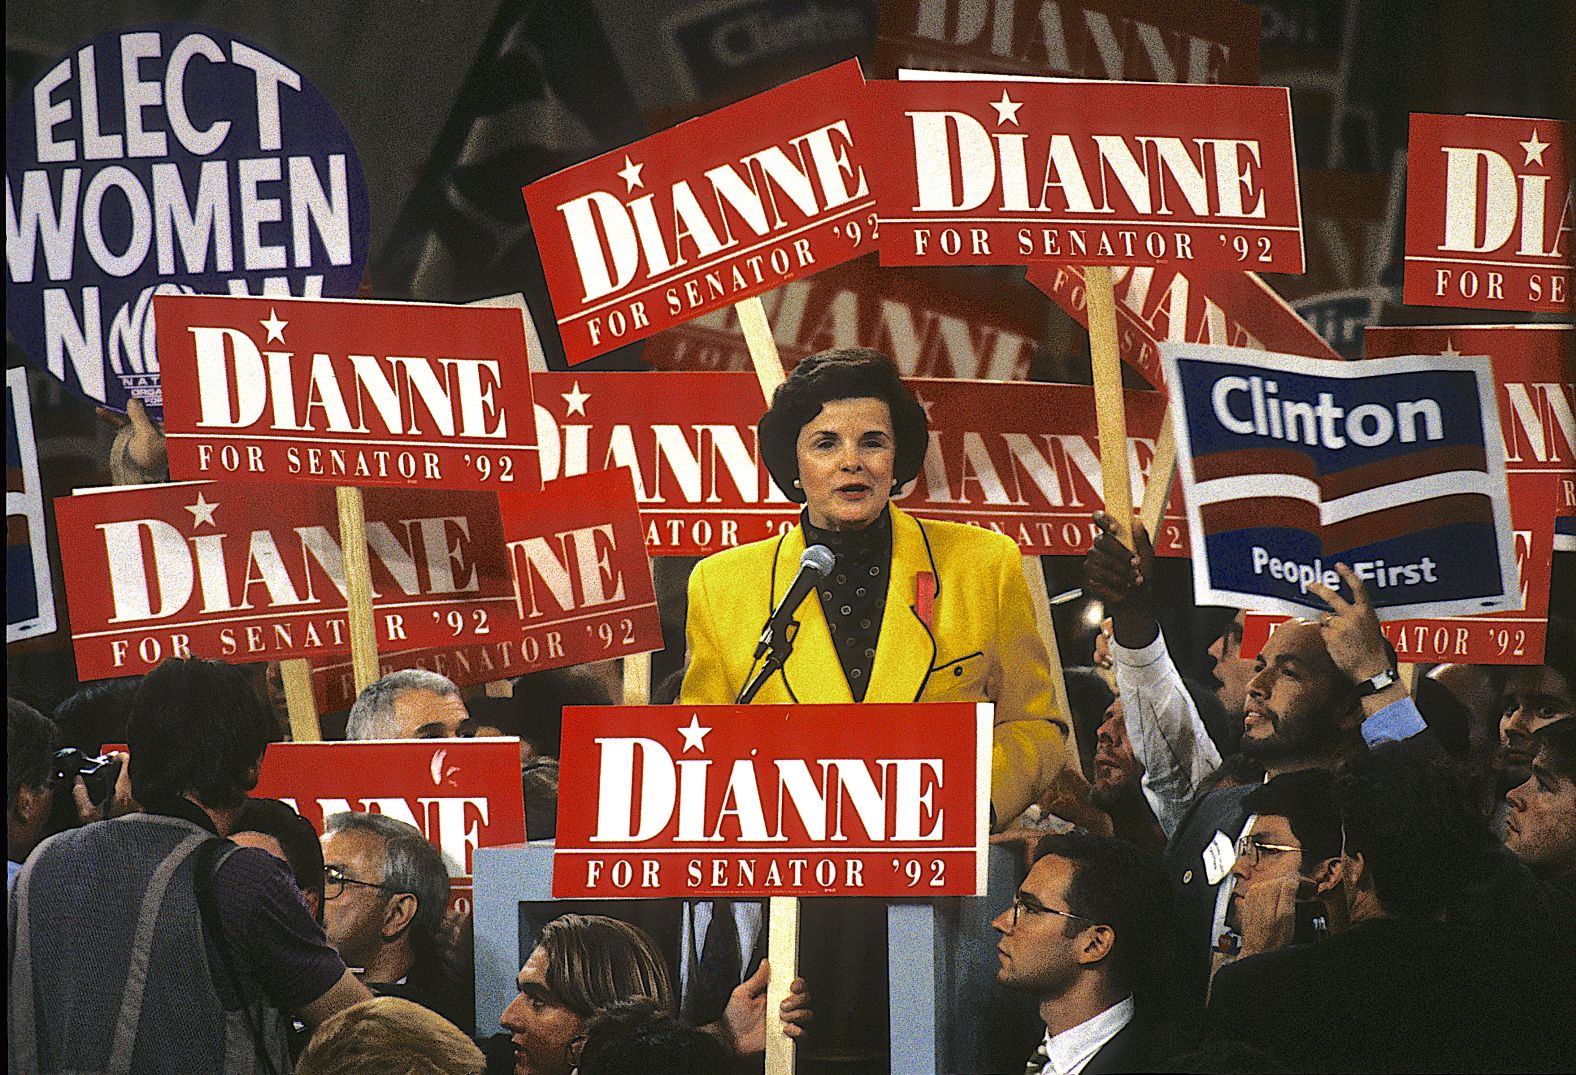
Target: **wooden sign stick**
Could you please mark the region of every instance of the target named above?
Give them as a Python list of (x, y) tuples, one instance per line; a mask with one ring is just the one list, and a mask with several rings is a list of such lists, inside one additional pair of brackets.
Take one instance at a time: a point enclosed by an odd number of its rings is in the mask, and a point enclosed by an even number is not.
[[(799, 921), (799, 900), (795, 897), (770, 897), (769, 902), (768, 945), (769, 975), (766, 994), (765, 1075), (792, 1075), (795, 1065), (795, 1041), (784, 1035), (780, 1009), (781, 1002), (789, 996), (789, 986), (796, 976)], [(786, 377), (764, 308), (759, 298), (749, 298), (734, 305), (765, 402), (769, 407), (773, 395)]]
[[(1021, 559), (1022, 571), (1028, 587), (1037, 627), (1046, 646), (1053, 693), (1053, 709), (1066, 716), (1068, 727), (1068, 757), (1074, 766), (1079, 756), (1077, 747), (1076, 730), (1072, 717), (1069, 698), (1043, 568), (1043, 557), (1025, 554)], [(1004, 825), (1009, 819), (1000, 819)]]
[(1127, 434), (1118, 343), (1113, 285), (1109, 268), (1096, 266), (1083, 269), (1084, 278), (1103, 485), (1104, 511), (1116, 523), (1116, 536), (1130, 546), (1133, 512), (1128, 465)]
[(306, 658), (296, 658), (280, 662), (281, 673), (291, 729), (292, 742), (313, 742), (322, 740), (321, 728), (311, 684), (310, 666)]
[(361, 490), (355, 487), (336, 487), (336, 492), (347, 589), (347, 609), (354, 685), (358, 694), (380, 677), (374, 616), (363, 498)]
[(647, 652), (625, 656), (622, 660), (623, 690), (623, 705), (646, 705), (650, 703), (651, 654)]
[(1171, 409), (1168, 404), (1163, 414), (1162, 424), (1156, 442), (1155, 455), (1151, 461), (1139, 517), (1153, 542), (1158, 544), (1157, 536), (1174, 481), (1176, 464), (1176, 452)]

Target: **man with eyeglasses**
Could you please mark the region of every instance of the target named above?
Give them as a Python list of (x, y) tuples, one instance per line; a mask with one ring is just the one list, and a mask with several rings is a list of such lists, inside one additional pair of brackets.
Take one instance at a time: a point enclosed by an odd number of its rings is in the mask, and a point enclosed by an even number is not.
[(1460, 771), (1441, 753), (1390, 742), (1346, 761), (1330, 785), (1340, 833), (1332, 871), (1349, 911), (1349, 926), (1320, 944), (1295, 944), (1238, 960), (1218, 971), (1212, 987), (1207, 1020), (1210, 1036), (1245, 1043), (1292, 1071), (1566, 1071), (1576, 1052), (1576, 994), (1568, 961), (1551, 949), (1531, 953), (1517, 941), (1523, 929), (1508, 922), (1499, 931), (1463, 926), (1451, 913), (1451, 905), (1471, 877), (1489, 829), (1473, 807)]
[(1102, 1072), (1143, 1070), (1156, 1059), (1150, 992), (1157, 980), (1156, 967), (1170, 901), (1167, 883), (1157, 863), (1126, 841), (1077, 831), (1044, 837), (1037, 849), (1037, 859), (1010, 907), (991, 923), (1000, 934), (998, 982), (1036, 996), (1046, 1035), (1025, 1069), (1025, 1075), (1097, 1075)]
[(1309, 769), (1282, 774), (1249, 792), (1242, 803), (1253, 819), (1235, 846), (1231, 908), (1226, 919), (1240, 939), (1239, 957), (1321, 939), (1345, 927), (1345, 906), (1339, 891), (1340, 826), (1333, 800), (1334, 773), (1326, 769)]
[(434, 1010), (467, 1031), (475, 1024), (469, 993), (446, 966), (443, 930), (449, 891), (449, 871), (440, 852), (414, 826), (385, 815), (349, 811), (328, 816), (322, 841), (324, 864), (324, 927), (329, 939), (349, 967), (375, 994), (400, 996)]

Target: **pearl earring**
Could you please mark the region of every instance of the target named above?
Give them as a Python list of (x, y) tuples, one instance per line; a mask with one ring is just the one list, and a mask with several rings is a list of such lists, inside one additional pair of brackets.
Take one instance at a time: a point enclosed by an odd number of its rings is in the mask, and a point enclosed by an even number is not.
[(797, 489), (802, 489), (802, 481), (799, 479), (795, 479), (792, 484)]

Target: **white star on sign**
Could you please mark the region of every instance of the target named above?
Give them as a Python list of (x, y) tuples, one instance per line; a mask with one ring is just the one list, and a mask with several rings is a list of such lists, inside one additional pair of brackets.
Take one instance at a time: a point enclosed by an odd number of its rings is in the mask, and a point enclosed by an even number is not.
[(691, 723), (686, 727), (680, 727), (678, 730), (684, 738), (684, 746), (681, 753), (686, 752), (692, 748), (704, 753), (704, 738), (712, 729), (708, 727), (703, 727), (698, 724), (698, 715), (692, 714)]
[(1008, 92), (1004, 89), (1001, 100), (990, 104), (998, 112), (998, 124), (1006, 124), (1019, 125), (1016, 114), (1023, 102), (1013, 102), (1008, 95)]
[(1440, 357), (1459, 357), (1462, 353), (1454, 348), (1452, 340), (1448, 336), (1445, 347), (1440, 353)]
[(625, 167), (617, 173), (626, 183), (626, 193), (631, 191), (637, 187), (644, 187), (640, 175), (644, 164), (634, 164), (627, 154), (624, 161)]
[(267, 335), (265, 342), (278, 342), (283, 343), (283, 331), (288, 322), (278, 319), (275, 309), (271, 307), (269, 319), (262, 320), (260, 324), (265, 328)]
[(185, 506), (185, 509), (192, 513), (194, 519), (193, 530), (205, 523), (216, 526), (214, 512), (219, 505), (207, 502), (200, 491), (195, 504)]
[(574, 414), (585, 415), (585, 404), (590, 394), (581, 392), (577, 381), (572, 384), (571, 392), (560, 394), (567, 404), (566, 417)]
[(923, 396), (919, 396), (916, 392), (916, 398), (924, 412), (928, 423), (932, 416), (932, 409), (936, 401), (926, 400)]
[(1530, 140), (1519, 143), (1527, 155), (1523, 165), (1530, 165), (1535, 161), (1540, 165), (1544, 164), (1542, 153), (1550, 144), (1540, 140), (1535, 127)]

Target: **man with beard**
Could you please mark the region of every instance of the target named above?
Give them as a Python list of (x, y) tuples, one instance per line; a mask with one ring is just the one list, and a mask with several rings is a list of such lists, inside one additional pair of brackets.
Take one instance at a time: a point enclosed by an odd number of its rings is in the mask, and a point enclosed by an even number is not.
[[(1309, 588), (1333, 609), (1315, 622), (1290, 621), (1277, 627), (1257, 658), (1244, 690), (1241, 750), (1262, 765), (1267, 777), (1314, 767), (1332, 768), (1367, 744), (1415, 736), (1426, 727), (1400, 679), (1361, 580), (1343, 564), (1338, 569), (1353, 598), (1349, 601), (1319, 583)], [(1208, 737), (1184, 693), (1175, 672), (1143, 679), (1143, 666), (1170, 666), (1153, 613), (1149, 582), (1154, 554), (1143, 528), (1135, 527), (1136, 555), (1118, 541), (1101, 515), (1102, 532), (1085, 564), (1091, 589), (1107, 601), (1113, 619), (1120, 688), (1125, 701), (1137, 757), (1149, 771), (1147, 783), (1183, 797), (1202, 784)], [(1252, 817), (1242, 804), (1254, 785), (1219, 787), (1197, 796), (1174, 826), (1157, 810), (1170, 836), (1163, 862), (1177, 898), (1171, 954), (1170, 1013), (1177, 1028), (1196, 1025), (1206, 999), (1212, 951), (1233, 955), (1240, 941), (1225, 925), (1237, 841), (1250, 829)], [(1126, 665), (1136, 681), (1131, 691), (1121, 672)], [(1139, 749), (1146, 741), (1160, 749)]]
[(1114, 835), (1131, 843), (1148, 853), (1158, 856), (1165, 849), (1166, 837), (1142, 789), (1143, 767), (1136, 759), (1126, 730), (1122, 700), (1118, 697), (1109, 706), (1097, 731), (1093, 767), (1094, 778), (1090, 793), (1091, 802), (1110, 818)]
[[(1123, 699), (1133, 754), (1142, 772), (1142, 790), (1166, 837), (1171, 837), (1205, 784), (1222, 764), (1222, 756), (1170, 655), (1153, 610), (1151, 579), (1155, 554), (1143, 526), (1135, 526), (1136, 555), (1116, 537), (1111, 519), (1102, 512), (1093, 516), (1101, 531), (1085, 561), (1087, 589), (1104, 602), (1113, 622), (1109, 653), (1116, 670), (1117, 692)], [(1239, 720), (1244, 708), (1245, 684), (1252, 677), (1251, 662), (1240, 658), (1241, 612), (1210, 649), (1220, 687), (1216, 693), (1229, 719)]]

